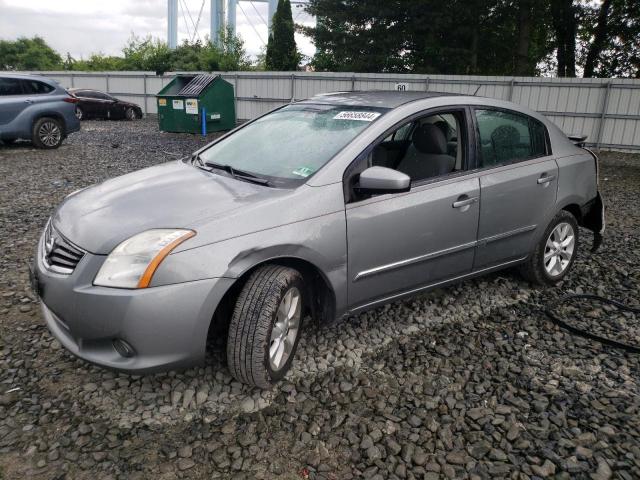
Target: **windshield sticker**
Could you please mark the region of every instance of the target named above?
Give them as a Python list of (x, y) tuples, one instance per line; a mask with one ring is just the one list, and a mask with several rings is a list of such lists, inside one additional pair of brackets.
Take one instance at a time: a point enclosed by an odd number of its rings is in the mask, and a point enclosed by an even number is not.
[(360, 111), (342, 111), (332, 118), (335, 120), (351, 120), (371, 122), (377, 118), (382, 114), (378, 112)]
[(307, 167), (300, 167), (298, 168), (291, 173), (305, 178), (312, 174), (315, 171), (311, 168)]

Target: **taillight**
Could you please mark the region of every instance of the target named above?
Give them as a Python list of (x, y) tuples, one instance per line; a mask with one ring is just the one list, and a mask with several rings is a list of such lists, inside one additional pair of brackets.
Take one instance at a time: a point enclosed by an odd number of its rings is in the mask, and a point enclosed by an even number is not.
[(63, 98), (63, 101), (69, 103), (74, 103), (72, 104), (78, 103), (78, 98), (76, 97), (71, 96)]

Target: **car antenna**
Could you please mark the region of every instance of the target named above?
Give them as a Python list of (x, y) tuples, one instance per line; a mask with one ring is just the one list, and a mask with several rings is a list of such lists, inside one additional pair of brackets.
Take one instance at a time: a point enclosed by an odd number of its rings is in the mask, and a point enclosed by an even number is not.
[(479, 85), (476, 89), (474, 93), (473, 92), (473, 96), (477, 96), (476, 95), (480, 89), (482, 85)]

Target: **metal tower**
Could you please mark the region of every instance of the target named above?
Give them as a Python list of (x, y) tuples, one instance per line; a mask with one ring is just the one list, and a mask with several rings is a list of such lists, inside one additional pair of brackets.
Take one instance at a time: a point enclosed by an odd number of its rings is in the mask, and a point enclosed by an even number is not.
[[(210, 37), (213, 42), (219, 42), (219, 31), (227, 26), (232, 32), (236, 32), (236, 19), (237, 17), (236, 8), (238, 0), (210, 0)], [(169, 48), (173, 49), (177, 47), (178, 26), (178, 0), (168, 0), (168, 31), (167, 36)], [(249, 0), (255, 2), (268, 3), (268, 11), (267, 24), (269, 31), (271, 28), (271, 22), (277, 8), (278, 0)], [(306, 1), (300, 0), (293, 0), (291, 4), (306, 4)]]

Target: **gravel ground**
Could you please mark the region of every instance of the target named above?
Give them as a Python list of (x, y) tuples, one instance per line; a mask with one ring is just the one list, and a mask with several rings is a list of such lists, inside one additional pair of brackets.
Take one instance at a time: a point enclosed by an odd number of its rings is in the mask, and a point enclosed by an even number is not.
[[(608, 295), (638, 306), (640, 278), (640, 155), (602, 154), (602, 190), (609, 207), (609, 227), (602, 250), (593, 257), (583, 249), (569, 278), (557, 289), (535, 289), (510, 270), (383, 307), (331, 326), (306, 328), (291, 374), (271, 391), (261, 392), (233, 381), (225, 365), (223, 352), (212, 348), (205, 367), (144, 377), (115, 374), (75, 359), (47, 332), (35, 300), (29, 290), (26, 263), (51, 211), (69, 192), (104, 179), (184, 155), (205, 142), (201, 137), (159, 133), (154, 122), (84, 122), (82, 132), (71, 136), (57, 152), (36, 151), (28, 144), (0, 148), (0, 404), (0, 479), (107, 479), (240, 478), (317, 479), (547, 478), (640, 478), (640, 358), (562, 331), (540, 313), (540, 306), (564, 293), (587, 292)], [(592, 327), (619, 340), (638, 343), (639, 318), (610, 312), (599, 304), (561, 310), (586, 328)]]

